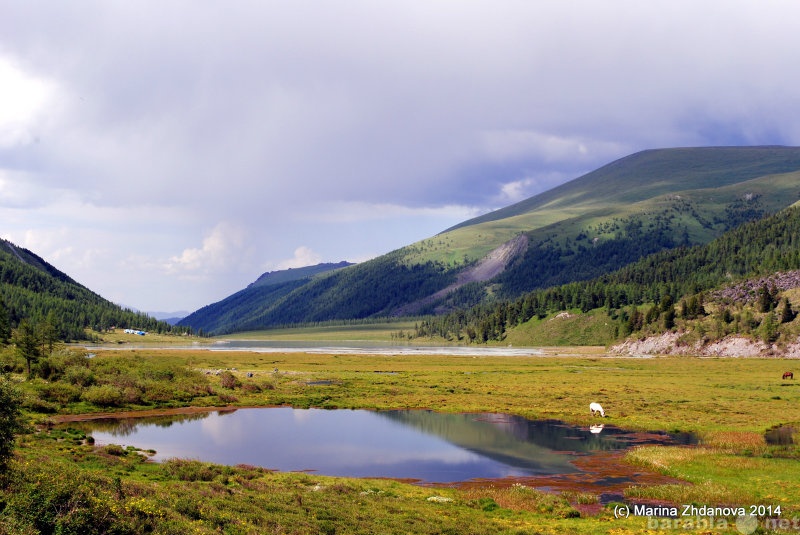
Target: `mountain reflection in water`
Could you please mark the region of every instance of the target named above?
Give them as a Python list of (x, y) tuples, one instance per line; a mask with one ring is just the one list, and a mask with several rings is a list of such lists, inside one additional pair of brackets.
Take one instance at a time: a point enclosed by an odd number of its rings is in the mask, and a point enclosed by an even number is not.
[[(580, 471), (571, 461), (574, 455), (585, 455), (594, 452), (624, 449), (643, 442), (633, 434), (607, 425), (600, 434), (590, 432), (589, 427), (574, 427), (555, 421), (532, 421), (516, 416), (497, 414), (447, 414), (424, 410), (381, 411), (262, 408), (139, 418), (104, 419), (68, 424), (91, 433), (99, 444), (118, 443), (157, 451), (156, 460), (178, 457), (231, 465), (248, 464), (284, 471), (312, 471), (331, 476), (399, 478), (444, 483), (476, 479), (576, 473)], [(673, 440), (667, 434), (649, 434), (647, 443), (668, 443)]]

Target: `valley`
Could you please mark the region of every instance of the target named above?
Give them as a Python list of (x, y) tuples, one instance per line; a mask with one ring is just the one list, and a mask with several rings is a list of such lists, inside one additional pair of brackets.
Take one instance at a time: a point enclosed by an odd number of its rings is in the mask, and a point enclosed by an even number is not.
[[(640, 533), (656, 525), (665, 531), (686, 532), (686, 523), (663, 528), (656, 515), (619, 517), (619, 507), (676, 507), (686, 504), (731, 508), (765, 506), (755, 522), (766, 530), (778, 520), (799, 517), (800, 385), (795, 380), (800, 333), (800, 149), (783, 147), (663, 149), (634, 154), (533, 198), (465, 222), (432, 237), (359, 264), (340, 262), (265, 273), (239, 292), (195, 311), (175, 326), (112, 304), (31, 252), (8, 242), (0, 243), (0, 396), (3, 400), (0, 506), (0, 533), (400, 533)], [(304, 469), (273, 470), (267, 461), (229, 460), (221, 464), (185, 458), (153, 459), (152, 446), (127, 444), (125, 422), (113, 440), (98, 441), (79, 421), (100, 417), (149, 418), (168, 412), (181, 418), (159, 424), (171, 428), (213, 412), (280, 407), (302, 420), (310, 411), (402, 411), (413, 419), (428, 410), (437, 416), (420, 424), (461, 440), (485, 433), (472, 425), (451, 428), (452, 419), (475, 413), (532, 427), (557, 420), (582, 431), (568, 440), (589, 440), (609, 427), (642, 436), (655, 432), (694, 437), (687, 444), (638, 444), (631, 449), (555, 463), (589, 468), (594, 477), (518, 474), (463, 481), (444, 486), (415, 483), (401, 473), (378, 479), (325, 475)], [(197, 441), (237, 441), (236, 429), (217, 417), (200, 422)], [(533, 446), (524, 441), (509, 448), (482, 444), (497, 459)], [(716, 517), (713, 532), (737, 533), (735, 516)], [(589, 413), (593, 401), (605, 407), (604, 417)], [(688, 519), (701, 529), (710, 522), (701, 515)]]

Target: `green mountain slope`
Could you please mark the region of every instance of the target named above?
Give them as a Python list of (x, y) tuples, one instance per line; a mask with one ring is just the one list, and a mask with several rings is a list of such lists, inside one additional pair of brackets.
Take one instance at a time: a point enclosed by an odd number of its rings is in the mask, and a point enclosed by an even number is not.
[[(800, 199), (800, 147), (722, 147), (649, 150), (631, 155), (542, 194), (456, 226), (436, 236), (408, 246), (368, 262), (337, 271), (329, 275), (311, 279), (259, 305), (252, 300), (247, 306), (259, 311), (226, 309), (227, 321), (217, 321), (211, 332), (225, 332), (304, 322), (408, 314), (439, 313), (500, 299), (512, 299), (533, 289), (594, 278), (656, 252), (681, 246), (706, 243), (743, 223), (777, 211)], [(514, 247), (514, 256), (497, 259), (491, 269), (476, 270), (513, 239), (516, 244), (524, 237), (524, 247)], [(222, 310), (207, 309), (206, 319), (223, 314)], [(186, 321), (187, 325), (206, 330), (205, 326)]]
[(11, 327), (15, 327), (21, 319), (28, 318), (35, 323), (46, 319), (51, 312), (60, 339), (77, 340), (85, 338), (85, 327), (101, 330), (113, 326), (163, 332), (172, 330), (169, 325), (143, 314), (125, 310), (79, 284), (32, 252), (0, 239), (0, 304), (8, 318)]
[[(189, 326), (204, 333), (223, 334), (234, 332), (259, 329), (270, 321), (269, 316), (271, 312), (287, 295), (309, 284), (316, 278), (325, 278), (333, 272), (352, 265), (346, 261), (338, 263), (324, 263), (306, 267), (282, 270), (265, 273), (246, 288), (216, 303), (205, 306), (179, 321), (178, 325)], [(292, 322), (289, 320), (278, 323)]]
[[(666, 313), (677, 308), (684, 319), (694, 319), (702, 313), (703, 293), (745, 280), (772, 275), (778, 272), (800, 269), (800, 202), (773, 215), (739, 226), (707, 244), (690, 247), (681, 247), (652, 254), (620, 269), (589, 281), (575, 282), (527, 293), (516, 300), (477, 307), (422, 322), (417, 334), (421, 336), (434, 335), (476, 341), (503, 340), (511, 333), (515, 333), (514, 341), (525, 339), (519, 334), (527, 329), (544, 329), (536, 321), (556, 312), (576, 309), (585, 312), (603, 310), (605, 314), (587, 328), (596, 328), (601, 321), (606, 327), (603, 334), (593, 333), (596, 338), (585, 343), (600, 344), (656, 324), (669, 331), (672, 320), (666, 321)], [(572, 322), (569, 327), (574, 330), (576, 323)]]

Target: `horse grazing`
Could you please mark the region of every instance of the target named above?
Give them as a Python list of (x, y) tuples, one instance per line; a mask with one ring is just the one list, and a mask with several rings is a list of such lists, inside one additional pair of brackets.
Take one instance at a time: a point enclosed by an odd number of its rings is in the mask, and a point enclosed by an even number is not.
[(782, 379), (793, 379), (793, 372), (789, 371), (788, 371), (783, 374)]
[(593, 402), (589, 406), (591, 414), (594, 416), (598, 413), (599, 413), (601, 417), (605, 417), (604, 411), (602, 407), (599, 403)]

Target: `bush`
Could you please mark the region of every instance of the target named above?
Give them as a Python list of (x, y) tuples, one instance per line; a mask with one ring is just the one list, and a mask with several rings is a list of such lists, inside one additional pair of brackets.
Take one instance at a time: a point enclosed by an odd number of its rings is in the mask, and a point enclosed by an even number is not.
[(111, 385), (104, 385), (100, 386), (92, 386), (85, 390), (82, 396), (83, 400), (96, 405), (105, 407), (110, 406), (118, 406), (122, 404), (123, 400), (123, 394), (121, 390)]
[(59, 408), (59, 405), (55, 403), (49, 402), (32, 395), (28, 395), (22, 404), (27, 409), (39, 413), (44, 413), (48, 414), (57, 412)]
[(6, 473), (9, 461), (12, 455), (16, 434), (24, 430), (24, 425), (21, 414), (22, 397), (19, 391), (11, 382), (4, 378), (0, 378), (0, 474)]
[(56, 402), (65, 405), (71, 402), (78, 401), (81, 397), (81, 391), (79, 387), (70, 384), (59, 382), (54, 382), (42, 386), (39, 392), (39, 396), (46, 401)]
[(230, 475), (233, 470), (229, 467), (211, 464), (193, 460), (175, 459), (169, 459), (162, 465), (166, 473), (175, 478), (182, 481), (213, 481), (217, 476), (224, 475)]
[(241, 386), (241, 383), (235, 375), (229, 371), (225, 371), (220, 374), (221, 387), (229, 389), (234, 389), (237, 387)]
[(123, 456), (127, 453), (125, 449), (120, 445), (114, 444), (108, 444), (101, 449), (101, 451), (109, 455), (118, 456)]
[(249, 393), (260, 393), (262, 390), (261, 386), (255, 383), (245, 383), (242, 387), (242, 391)]
[(74, 365), (67, 368), (64, 373), (64, 380), (67, 382), (77, 386), (86, 387), (93, 385), (96, 381), (93, 373), (89, 368), (79, 365)]
[(8, 492), (0, 530), (12, 525), (12, 533), (82, 534), (87, 535), (113, 533), (121, 535), (148, 532), (152, 532), (156, 525), (151, 519), (136, 520), (119, 515), (124, 510), (118, 506), (118, 501), (111, 498), (112, 483), (109, 479), (66, 467), (42, 464), (22, 470), (14, 475)]

